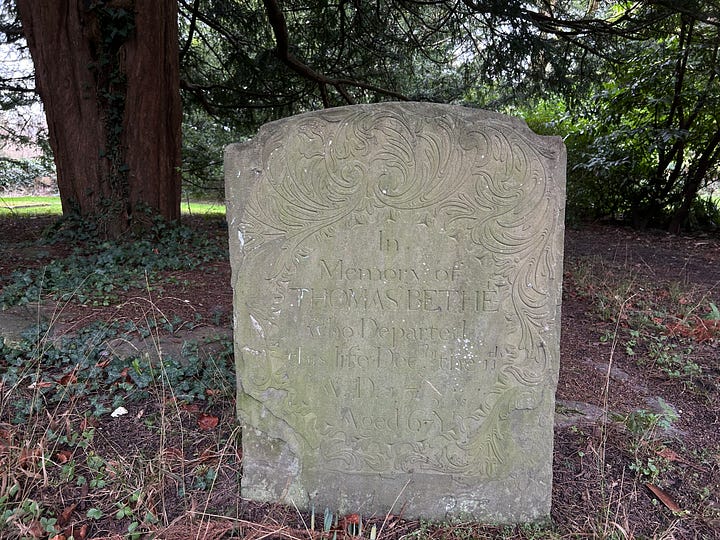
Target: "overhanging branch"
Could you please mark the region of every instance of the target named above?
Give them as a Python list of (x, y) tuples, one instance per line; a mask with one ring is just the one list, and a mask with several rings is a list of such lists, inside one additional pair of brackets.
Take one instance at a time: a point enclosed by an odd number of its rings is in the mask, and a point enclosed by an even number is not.
[(189, 50), (192, 43), (194, 37), (194, 33), (197, 25), (197, 19), (199, 10), (199, 6), (200, 0), (195, 0), (192, 8), (187, 39), (179, 54), (181, 65), (185, 56)]
[(329, 97), (326, 87), (332, 87), (340, 94), (346, 103), (351, 104), (355, 103), (352, 97), (347, 91), (347, 87), (355, 87), (385, 95), (404, 101), (409, 100), (403, 94), (371, 84), (347, 78), (338, 79), (329, 77), (315, 70), (301, 61), (290, 52), (290, 40), (285, 17), (279, 5), (277, 0), (263, 0), (267, 16), (275, 37), (276, 49), (276, 54), (281, 61), (300, 76), (317, 84), (325, 107), (330, 107)]

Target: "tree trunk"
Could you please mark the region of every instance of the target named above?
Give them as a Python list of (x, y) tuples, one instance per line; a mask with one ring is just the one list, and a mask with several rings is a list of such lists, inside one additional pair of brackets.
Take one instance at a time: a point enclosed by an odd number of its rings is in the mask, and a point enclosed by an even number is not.
[(98, 222), (100, 232), (116, 237), (134, 226), (148, 224), (150, 215), (159, 215), (169, 220), (177, 220), (180, 214), (181, 107), (179, 92), (179, 72), (176, 0), (55, 0), (51, 2), (16, 0), (35, 68), (36, 87), (45, 107), (51, 146), (54, 154), (64, 214), (76, 212), (84, 218)]
[(698, 196), (699, 191), (709, 172), (713, 164), (717, 162), (720, 146), (720, 130), (718, 128), (705, 147), (700, 155), (696, 157), (685, 180), (682, 196), (682, 202), (673, 215), (668, 231), (674, 234), (679, 234), (684, 224), (690, 215), (693, 203)]

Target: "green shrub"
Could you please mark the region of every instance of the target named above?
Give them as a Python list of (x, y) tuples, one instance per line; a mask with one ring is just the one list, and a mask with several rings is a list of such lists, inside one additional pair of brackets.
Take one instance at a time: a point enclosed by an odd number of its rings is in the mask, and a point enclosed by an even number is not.
[(16, 159), (0, 157), (0, 191), (19, 191), (33, 188), (35, 177), (54, 175), (54, 169), (44, 159)]

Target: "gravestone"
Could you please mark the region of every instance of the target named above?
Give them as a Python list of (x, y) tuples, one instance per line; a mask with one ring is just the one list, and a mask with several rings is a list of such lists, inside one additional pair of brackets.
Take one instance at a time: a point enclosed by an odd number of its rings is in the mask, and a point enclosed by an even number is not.
[(265, 125), (254, 140), (226, 148), (225, 167), (235, 315), (234, 323), (239, 415), (243, 426), (243, 472), (240, 495), (254, 500), (286, 502), (299, 508), (381, 515), (390, 512), (413, 518), (443, 519), (457, 517), (496, 522), (537, 521), (549, 517), (551, 494), (554, 398), (558, 374), (565, 168), (565, 149), (560, 138), (537, 136), (521, 120), (485, 111), (437, 104), (393, 103), (351, 106), (300, 115)]

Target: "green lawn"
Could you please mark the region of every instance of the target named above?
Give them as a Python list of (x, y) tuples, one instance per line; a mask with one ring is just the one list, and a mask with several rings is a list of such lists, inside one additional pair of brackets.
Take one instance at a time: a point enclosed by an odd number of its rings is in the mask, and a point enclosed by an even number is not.
[(181, 211), (183, 214), (202, 215), (221, 214), (225, 214), (225, 207), (224, 202), (189, 202), (185, 200), (181, 202)]
[[(4, 197), (0, 196), (0, 217), (11, 215), (60, 215), (62, 211), (59, 197), (36, 197), (32, 196), (16, 197)], [(213, 202), (191, 202), (183, 201), (181, 205), (182, 214), (204, 215), (225, 213), (225, 207), (223, 203)]]
[(10, 215), (27, 215), (56, 214), (58, 215), (62, 213), (61, 205), (59, 197), (42, 197), (24, 196), (22, 197), (0, 197), (0, 217)]

